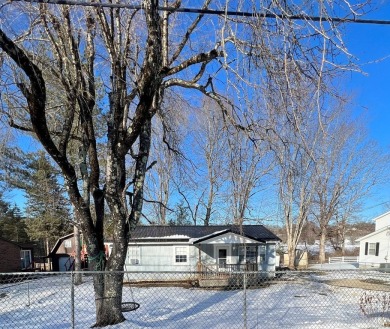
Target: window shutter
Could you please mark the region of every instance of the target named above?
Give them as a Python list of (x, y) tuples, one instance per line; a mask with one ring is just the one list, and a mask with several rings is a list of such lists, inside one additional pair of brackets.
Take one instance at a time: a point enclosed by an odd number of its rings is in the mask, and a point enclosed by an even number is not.
[(366, 242), (365, 245), (365, 255), (368, 255), (368, 242)]
[(378, 256), (379, 254), (379, 241), (378, 243), (377, 241), (376, 246), (375, 256)]

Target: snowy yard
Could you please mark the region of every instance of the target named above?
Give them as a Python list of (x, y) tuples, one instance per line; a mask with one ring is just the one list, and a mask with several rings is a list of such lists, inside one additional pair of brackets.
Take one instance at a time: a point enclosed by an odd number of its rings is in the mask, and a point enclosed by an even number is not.
[[(387, 286), (388, 282), (387, 275), (377, 272), (348, 271), (344, 272), (332, 272), (308, 273), (288, 272), (279, 280), (271, 281), (263, 287), (247, 289), (217, 290), (208, 290), (197, 288), (165, 287), (124, 287), (124, 301), (135, 301), (141, 305), (138, 310), (126, 313), (126, 322), (109, 328), (251, 328), (383, 328), (383, 314), (377, 313), (368, 317), (362, 313), (360, 299), (365, 290), (358, 288), (351, 288), (330, 284), (335, 281), (342, 282), (365, 280), (365, 282), (381, 282), (382, 286)], [(94, 303), (92, 277), (86, 276), (82, 285), (74, 287), (74, 312), (72, 312), (72, 287), (69, 275), (42, 276), (37, 279), (9, 283), (0, 285), (0, 328), (72, 328), (72, 313), (74, 317), (75, 328), (89, 328), (94, 322)], [(376, 294), (390, 294), (376, 291)]]

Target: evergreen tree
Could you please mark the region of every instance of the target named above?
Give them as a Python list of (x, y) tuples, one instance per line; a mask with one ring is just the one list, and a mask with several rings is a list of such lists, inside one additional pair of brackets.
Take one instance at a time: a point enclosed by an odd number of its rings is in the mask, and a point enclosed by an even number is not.
[(0, 193), (0, 237), (16, 242), (28, 242), (29, 238), (26, 231), (26, 225), (25, 221), (22, 216), (20, 210), (16, 205), (12, 206), (4, 200), (2, 195)]
[(27, 196), (26, 217), (27, 215), (27, 230), (29, 237), (33, 240), (38, 240), (44, 243), (47, 254), (51, 249), (56, 241), (59, 237), (71, 232), (70, 218), (69, 211), (68, 202), (65, 198), (61, 187), (57, 179), (57, 175), (55, 169), (42, 152), (33, 155), (28, 163), (29, 178), (25, 183), (25, 189)]
[(182, 202), (176, 204), (176, 208), (174, 212), (174, 218), (171, 218), (168, 222), (169, 226), (179, 226), (192, 225), (192, 223), (190, 219), (188, 207), (185, 205), (183, 201), (180, 201)]

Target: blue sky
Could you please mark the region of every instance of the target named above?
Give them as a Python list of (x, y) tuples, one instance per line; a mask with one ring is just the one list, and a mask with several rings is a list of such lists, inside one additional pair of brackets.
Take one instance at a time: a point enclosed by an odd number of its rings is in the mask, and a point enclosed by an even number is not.
[[(370, 136), (378, 142), (384, 151), (390, 151), (390, 49), (390, 25), (349, 24), (346, 29), (345, 40), (350, 52), (356, 56), (364, 71), (367, 75), (356, 73), (350, 73), (350, 79), (346, 81), (346, 89), (353, 97), (352, 101), (354, 110), (358, 112), (363, 111), (368, 120), (368, 125)], [(390, 210), (390, 182), (384, 186), (377, 188), (375, 196), (366, 201), (366, 210), (363, 215), (365, 219), (369, 219), (382, 213), (382, 212)], [(379, 9), (372, 13), (366, 18), (385, 20), (390, 20), (390, 1), (386, 1)], [(384, 201), (389, 203), (383, 206)]]
[[(368, 117), (372, 120), (369, 125), (372, 136), (380, 142), (382, 146), (390, 147), (390, 129), (388, 129), (388, 123), (390, 123), (390, 79), (389, 75), (390, 71), (390, 25), (373, 25), (351, 24), (347, 28), (345, 39), (349, 49), (357, 58), (367, 76), (357, 73), (351, 74), (351, 79), (346, 89), (356, 96), (353, 102), (357, 108), (367, 111)], [(370, 15), (371, 18), (386, 19), (390, 20), (390, 2), (379, 11)]]
[[(352, 73), (348, 74), (349, 78), (345, 82), (345, 90), (353, 96), (352, 105), (356, 112), (364, 112), (369, 121), (368, 125), (370, 136), (377, 141), (385, 151), (390, 151), (390, 36), (390, 25), (347, 24), (344, 39), (350, 52), (355, 55), (361, 65), (363, 70), (367, 75), (356, 73)], [(362, 219), (368, 220), (386, 211), (390, 210), (390, 182), (385, 186), (378, 187), (374, 196), (366, 201)], [(366, 18), (384, 20), (390, 20), (390, 1), (384, 1), (378, 10), (372, 12)], [(31, 143), (28, 138), (21, 138), (23, 144), (28, 148), (26, 144)], [(20, 194), (16, 192), (15, 199), (22, 199)], [(30, 144), (31, 149), (35, 147)]]

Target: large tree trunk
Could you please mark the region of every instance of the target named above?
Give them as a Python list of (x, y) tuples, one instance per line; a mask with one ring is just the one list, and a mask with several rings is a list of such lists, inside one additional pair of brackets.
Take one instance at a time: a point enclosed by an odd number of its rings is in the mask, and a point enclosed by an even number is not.
[(81, 251), (80, 238), (80, 234), (79, 230), (75, 224), (74, 229), (75, 251), (74, 270), (75, 268), (76, 273), (74, 279), (74, 285), (78, 285), (82, 283), (82, 276), (80, 272), (81, 270)]
[(125, 321), (122, 311), (122, 298), (123, 276), (123, 272), (117, 272), (120, 270), (116, 270), (111, 273), (111, 271), (94, 275), (95, 305), (96, 303), (96, 322), (94, 327), (103, 327), (109, 325), (117, 324)]
[(94, 284), (96, 311), (96, 322), (94, 327), (102, 327), (123, 322), (125, 319), (122, 313), (122, 302), (123, 272), (128, 241), (128, 227), (126, 223), (120, 228), (115, 230), (114, 235), (114, 239), (116, 242), (113, 247), (110, 257), (107, 261), (106, 256), (102, 248), (100, 251), (92, 260), (92, 270), (101, 271), (101, 273), (94, 274)]
[(325, 263), (326, 258), (325, 249), (325, 245), (326, 241), (327, 231), (326, 227), (321, 227), (320, 230), (321, 230), (320, 232), (319, 251), (319, 261), (321, 264)]
[(94, 288), (95, 294), (96, 316), (96, 324), (92, 327), (103, 327), (109, 325), (117, 324), (125, 321), (122, 311), (122, 297), (123, 277), (123, 273), (113, 271), (113, 273), (109, 272), (94, 274)]
[(296, 269), (297, 266), (295, 258), (296, 258), (296, 255), (295, 250), (296, 250), (295, 246), (291, 245), (289, 245), (288, 248), (288, 260), (289, 258), (288, 264), (288, 268), (292, 269)]
[(213, 201), (215, 195), (213, 183), (210, 183), (210, 185), (208, 197), (206, 211), (206, 213), (204, 221), (204, 226), (209, 226), (211, 217), (211, 213), (212, 209)]

